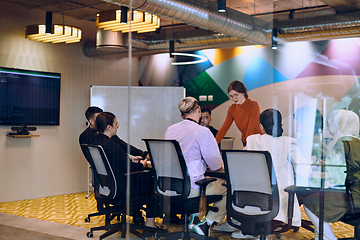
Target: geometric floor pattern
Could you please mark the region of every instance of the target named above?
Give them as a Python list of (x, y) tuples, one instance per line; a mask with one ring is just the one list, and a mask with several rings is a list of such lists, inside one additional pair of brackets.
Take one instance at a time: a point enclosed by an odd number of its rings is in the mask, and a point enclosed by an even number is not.
[[(84, 220), (90, 212), (91, 213), (96, 212), (96, 203), (93, 193), (88, 199), (84, 198), (87, 196), (87, 192), (82, 193), (79, 193), (55, 196), (33, 199), (1, 203), (0, 204), (0, 212), (14, 215), (43, 220), (86, 228), (103, 225), (105, 221), (103, 216), (90, 218), (92, 219), (88, 224)], [(353, 236), (353, 227), (339, 222), (331, 225), (333, 230), (337, 238), (349, 237)], [(305, 239), (312, 239), (314, 234), (302, 228), (300, 228), (299, 232), (295, 233), (291, 231), (281, 234), (283, 240), (292, 239), (298, 240)], [(233, 239), (229, 234), (212, 231), (211, 236), (218, 239), (224, 240)], [(178, 225), (170, 226), (169, 232), (173, 229), (180, 227)], [(161, 226), (161, 219), (156, 219), (156, 224)], [(306, 214), (302, 210), (302, 218), (307, 219)]]

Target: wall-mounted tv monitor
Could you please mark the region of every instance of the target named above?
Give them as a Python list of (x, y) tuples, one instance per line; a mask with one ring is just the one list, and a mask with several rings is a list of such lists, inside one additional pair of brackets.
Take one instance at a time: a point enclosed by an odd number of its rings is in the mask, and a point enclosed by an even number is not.
[(56, 73), (44, 72), (10, 68), (0, 67), (0, 125), (59, 125), (60, 111), (60, 91), (61, 73)]

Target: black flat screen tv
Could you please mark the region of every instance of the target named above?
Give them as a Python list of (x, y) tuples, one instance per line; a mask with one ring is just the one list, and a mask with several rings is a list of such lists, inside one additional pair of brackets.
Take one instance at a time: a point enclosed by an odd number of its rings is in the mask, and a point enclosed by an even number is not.
[(59, 125), (60, 113), (60, 91), (61, 73), (56, 73), (44, 72), (10, 68), (0, 67), (0, 125)]

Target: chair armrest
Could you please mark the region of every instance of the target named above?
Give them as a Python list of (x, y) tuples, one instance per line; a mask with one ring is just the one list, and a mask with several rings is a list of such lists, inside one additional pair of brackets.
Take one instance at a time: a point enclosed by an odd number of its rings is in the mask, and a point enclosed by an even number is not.
[(194, 183), (200, 186), (200, 196), (202, 195), (206, 195), (206, 188), (208, 184), (217, 180), (217, 178), (206, 178), (199, 180)]
[(200, 186), (203, 186), (205, 184), (206, 187), (208, 184), (217, 180), (217, 178), (206, 178), (199, 180), (194, 183)]
[(289, 193), (290, 194), (295, 194), (298, 189), (300, 189), (300, 187), (293, 185), (289, 186), (284, 189), (284, 191)]
[(294, 196), (296, 192), (296, 191), (300, 188), (294, 185), (292, 185), (285, 188), (284, 191), (288, 193), (288, 227), (290, 227), (292, 226), (292, 222), (294, 207)]
[(151, 171), (149, 170), (145, 170), (141, 171), (137, 171), (129, 173), (124, 174), (125, 176), (130, 175), (131, 176), (135, 176), (141, 174), (147, 173)]

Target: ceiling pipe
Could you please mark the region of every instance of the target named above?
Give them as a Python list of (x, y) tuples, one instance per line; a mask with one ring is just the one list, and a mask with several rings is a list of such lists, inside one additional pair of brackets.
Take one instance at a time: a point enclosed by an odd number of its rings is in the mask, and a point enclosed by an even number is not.
[(122, 6), (124, 5), (129, 7), (131, 1), (132, 8), (158, 15), (158, 16), (189, 24), (197, 27), (215, 32), (222, 33), (226, 35), (242, 39), (256, 44), (267, 45), (271, 44), (271, 33), (267, 31), (267, 23), (264, 21), (251, 16), (229, 8), (225, 14), (219, 14), (217, 10), (217, 3), (210, 1), (207, 2), (207, 6), (200, 6), (185, 0), (114, 0), (105, 0), (103, 1)]
[[(341, 37), (356, 37), (360, 35), (360, 12), (354, 12), (346, 14), (340, 14), (328, 16), (319, 16), (311, 18), (286, 20), (271, 22), (266, 26), (265, 21), (256, 18), (228, 8), (229, 16), (225, 18), (216, 13), (216, 6), (211, 6), (213, 2), (209, 2), (209, 6), (205, 8), (201, 8), (190, 5), (183, 0), (176, 1), (172, 0), (132, 0), (134, 6), (132, 7), (178, 21), (185, 22), (192, 25), (209, 30), (222, 33), (223, 34), (213, 34), (208, 36), (194, 37), (183, 33), (180, 38), (176, 38), (175, 48), (185, 51), (189, 51), (214, 48), (226, 48), (250, 45), (254, 45), (254, 42), (266, 45), (270, 45), (271, 41), (271, 29), (274, 27), (279, 29), (278, 40), (279, 44), (287, 42), (298, 41), (333, 39)], [(132, 42), (134, 56), (140, 56), (168, 52), (169, 47), (167, 39), (159, 40), (148, 40), (133, 39)], [(108, 55), (112, 57), (127, 57), (127, 49), (97, 51), (93, 44), (85, 44), (83, 48), (84, 54), (89, 57), (99, 57), (104, 58)], [(129, 4), (129, 0), (103, 0), (119, 5), (124, 5)], [(232, 17), (234, 13), (239, 16)], [(236, 33), (236, 29), (241, 29), (237, 32)], [(215, 7), (215, 10), (210, 10)]]
[(360, 36), (360, 12), (351, 12), (353, 13), (340, 14), (329, 16), (318, 17), (283, 21), (276, 22), (275, 26), (280, 30), (278, 37), (281, 42), (292, 41), (317, 40), (331, 39), (349, 37), (356, 37)]
[[(221, 34), (216, 34), (212, 36), (199, 37), (185, 38), (181, 40), (175, 40), (175, 48), (184, 51), (194, 51), (204, 49), (222, 48), (227, 47), (227, 48), (250, 45), (254, 45), (253, 44), (243, 40), (233, 37), (228, 37)], [(133, 56), (142, 56), (161, 53), (167, 53), (169, 50), (169, 40), (149, 41), (136, 39), (132, 39), (132, 46), (133, 48), (132, 52)], [(95, 41), (87, 41), (83, 46), (83, 52), (85, 56), (89, 57), (93, 57), (106, 58), (107, 55), (111, 58), (116, 57), (127, 57), (128, 51), (127, 44), (125, 48), (105, 48), (97, 49)]]

